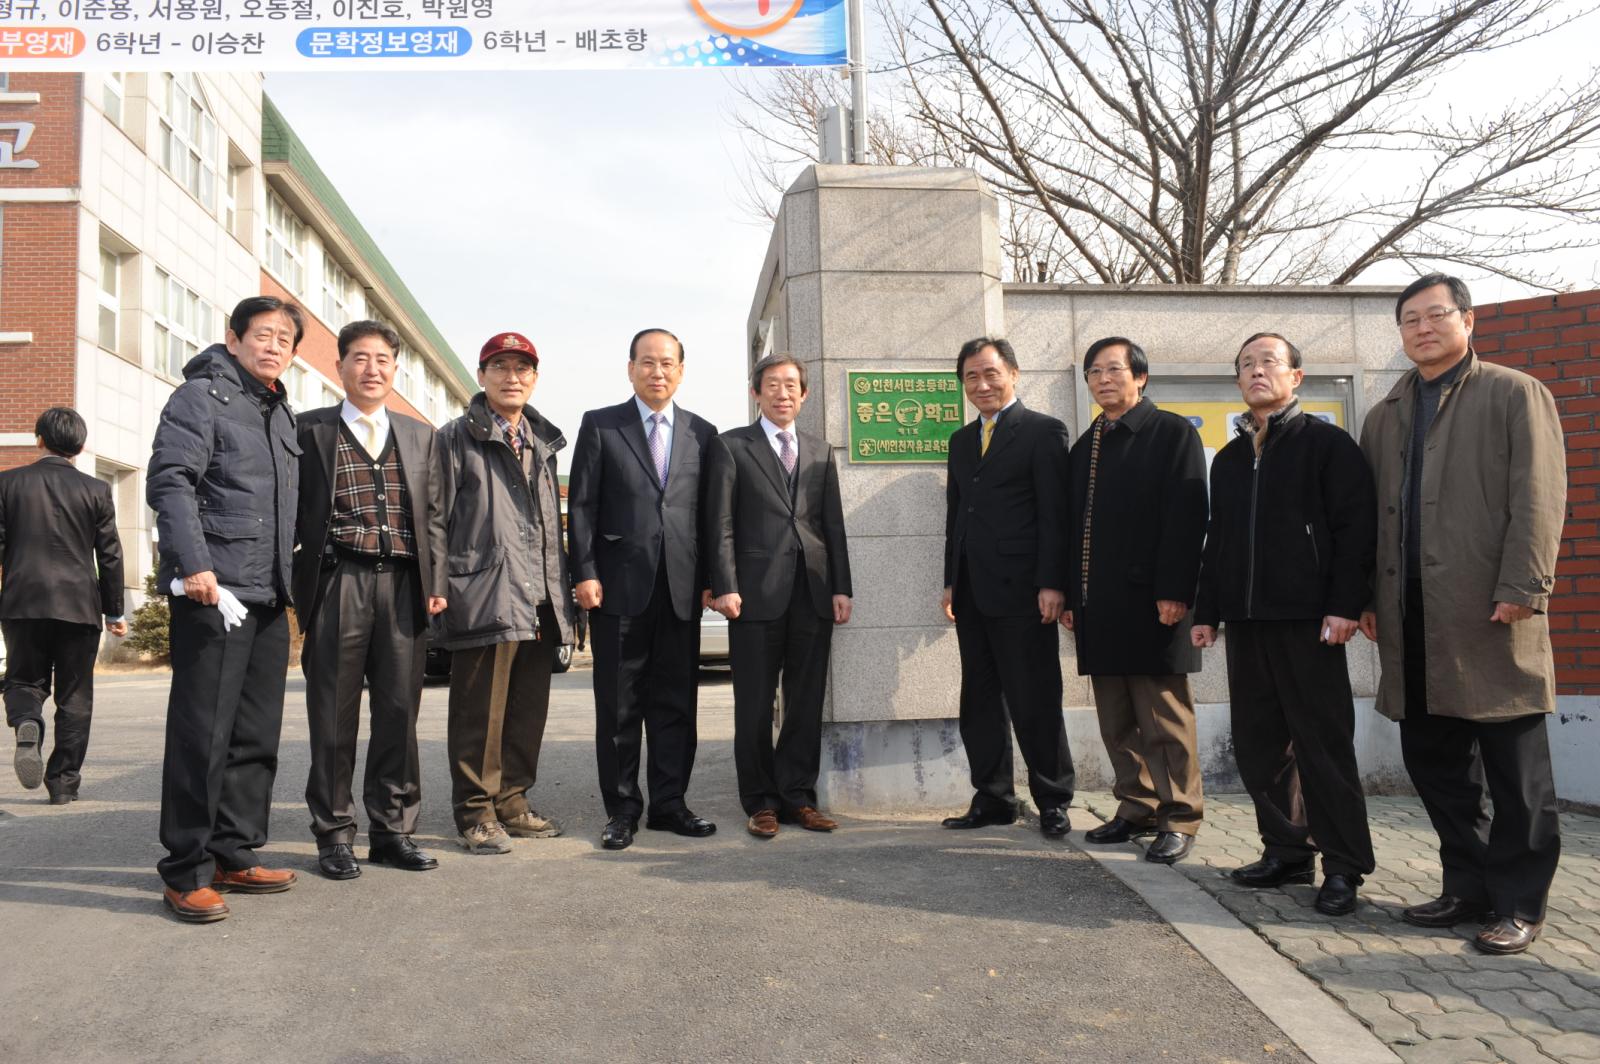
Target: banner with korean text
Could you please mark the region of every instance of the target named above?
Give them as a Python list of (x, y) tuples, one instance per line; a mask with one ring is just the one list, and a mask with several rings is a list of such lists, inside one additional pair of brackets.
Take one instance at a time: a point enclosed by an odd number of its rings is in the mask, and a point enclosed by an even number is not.
[(177, 70), (250, 69), (262, 71), (608, 69), (840, 66), (847, 62), (846, 0), (0, 0), (0, 70)]

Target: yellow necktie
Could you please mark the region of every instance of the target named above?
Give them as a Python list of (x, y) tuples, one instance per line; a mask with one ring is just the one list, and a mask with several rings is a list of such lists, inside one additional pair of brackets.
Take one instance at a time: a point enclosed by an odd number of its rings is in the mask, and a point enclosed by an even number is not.
[(375, 416), (369, 415), (362, 415), (357, 419), (364, 427), (366, 450), (370, 456), (376, 457), (378, 450), (378, 426)]
[(995, 424), (997, 419), (992, 418), (984, 423), (982, 431), (980, 456), (986, 455), (989, 448)]

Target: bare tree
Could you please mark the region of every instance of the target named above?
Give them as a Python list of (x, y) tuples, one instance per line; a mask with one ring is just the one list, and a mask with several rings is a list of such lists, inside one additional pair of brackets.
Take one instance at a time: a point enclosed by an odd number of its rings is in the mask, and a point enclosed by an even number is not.
[[(1380, 263), (1457, 264), (1540, 286), (1555, 280), (1538, 266), (1540, 253), (1600, 245), (1600, 68), (1568, 84), (1539, 70), (1505, 70), (1506, 48), (1554, 32), (1580, 32), (1571, 22), (1592, 12), (1587, 0), (1374, 0), (1360, 6), (1344, 0), (903, 0), (886, 9), (899, 62), (895, 92), (906, 117), (949, 157), (970, 159), (1003, 196), (1048, 221), (1063, 277), (1114, 283), (1350, 283)], [(1508, 86), (1496, 111), (1484, 113), (1451, 105), (1442, 88), (1467, 77), (1486, 84), (1497, 78)]]

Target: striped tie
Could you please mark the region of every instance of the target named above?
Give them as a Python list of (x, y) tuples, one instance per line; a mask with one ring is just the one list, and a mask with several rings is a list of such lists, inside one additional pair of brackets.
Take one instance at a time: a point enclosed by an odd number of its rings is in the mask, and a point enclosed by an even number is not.
[(1102, 415), (1094, 423), (1091, 445), (1082, 537), (1081, 562), (1081, 586), (1080, 605), (1086, 605), (1088, 598), (1090, 563), (1090, 545), (1094, 496), (1098, 458), (1100, 453), (1101, 437), (1105, 424), (1105, 419)]

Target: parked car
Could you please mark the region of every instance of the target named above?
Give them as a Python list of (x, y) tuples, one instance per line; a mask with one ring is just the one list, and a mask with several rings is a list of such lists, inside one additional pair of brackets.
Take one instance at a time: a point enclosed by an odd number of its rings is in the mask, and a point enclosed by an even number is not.
[(701, 620), (699, 663), (700, 667), (717, 666), (729, 666), (730, 660), (728, 633), (728, 619), (708, 608), (702, 611)]

